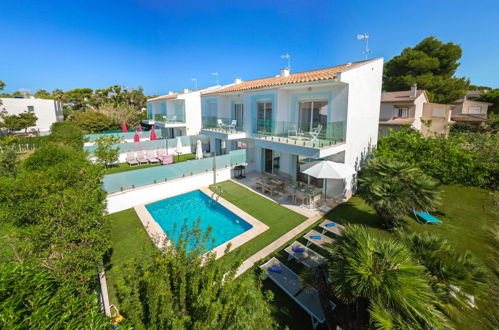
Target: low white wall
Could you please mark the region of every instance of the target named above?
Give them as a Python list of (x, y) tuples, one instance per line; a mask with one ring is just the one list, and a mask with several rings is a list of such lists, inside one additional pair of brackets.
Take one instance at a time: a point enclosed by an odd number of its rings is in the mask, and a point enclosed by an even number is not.
[[(108, 213), (113, 213), (134, 207), (135, 205), (146, 204), (204, 187), (206, 187), (214, 183), (213, 180), (213, 173), (211, 170), (210, 172), (170, 181), (146, 186), (127, 191), (121, 193), (117, 193), (107, 196), (107, 209)], [(217, 183), (231, 179), (231, 169), (221, 169), (216, 172), (216, 177)]]

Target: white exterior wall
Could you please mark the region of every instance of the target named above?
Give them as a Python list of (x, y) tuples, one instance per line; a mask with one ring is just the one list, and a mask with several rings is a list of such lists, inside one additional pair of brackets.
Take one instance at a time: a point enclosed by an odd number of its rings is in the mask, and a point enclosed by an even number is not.
[(183, 99), (185, 103), (184, 104), (186, 124), (186, 135), (198, 135), (201, 129), (202, 125), (201, 107), (201, 103), (200, 92), (193, 92), (191, 93), (185, 94), (178, 96), (178, 99)]
[(421, 119), (423, 115), (423, 111), (424, 105), (427, 101), (424, 95), (424, 93), (423, 93), (414, 101), (415, 107), (415, 111), (414, 116), (415, 120), (411, 126), (415, 129), (419, 131), (421, 131), (422, 124)]
[(31, 98), (1, 98), (2, 105), (0, 105), (0, 110), (5, 109), (9, 115), (16, 115), (28, 111), (28, 106), (34, 106), (34, 112), (37, 118), (36, 126), (28, 128), (28, 131), (34, 130), (38, 130), (42, 133), (49, 133), (51, 125), (56, 122), (60, 122), (64, 121), (63, 111), (61, 103), (54, 100), (39, 99)]
[[(348, 106), (346, 130), (346, 144), (345, 163), (358, 168), (362, 166), (363, 162), (370, 152), (376, 145), (378, 138), (378, 131), (382, 83), (383, 59), (377, 59), (354, 68), (354, 69), (341, 73), (339, 80), (348, 84), (348, 96), (347, 98)], [(340, 98), (338, 102), (346, 100)]]

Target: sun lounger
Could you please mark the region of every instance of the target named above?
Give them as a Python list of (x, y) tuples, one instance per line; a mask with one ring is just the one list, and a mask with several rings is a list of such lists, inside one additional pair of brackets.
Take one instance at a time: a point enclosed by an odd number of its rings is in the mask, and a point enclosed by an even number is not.
[(140, 163), (138, 164), (147, 164), (149, 163), (146, 157), (145, 158), (144, 150), (143, 152), (142, 150), (137, 152), (137, 156), (136, 160)]
[(417, 211), (413, 209), (413, 212), (415, 216), (418, 221), (427, 224), (440, 224), (443, 222), (442, 221), (433, 216), (426, 210), (423, 212), (417, 212)]
[(130, 166), (139, 165), (139, 163), (136, 158), (134, 152), (127, 152), (126, 161)]
[(331, 238), (314, 230), (311, 230), (310, 232), (303, 236), (307, 241), (307, 245), (308, 247), (311, 243), (319, 247), (324, 249), (325, 245), (333, 243), (334, 240)]
[(329, 220), (326, 220), (319, 224), (319, 227), (323, 228), (322, 234), (323, 232), (323, 235), (326, 231), (332, 233), (336, 235), (342, 235), (342, 231), (346, 228), (345, 227), (339, 224)]
[(289, 254), (288, 260), (293, 258), (300, 262), (307, 267), (311, 268), (319, 266), (325, 262), (325, 258), (320, 255), (299, 242), (295, 241), (289, 246), (284, 250)]
[(155, 151), (153, 150), (147, 150), (146, 155), (148, 156), (146, 157), (149, 162), (149, 163), (154, 164), (152, 163), (157, 163), (159, 164), (160, 162), (158, 158), (156, 158)]
[(174, 161), (173, 155), (168, 155), (163, 158), (162, 163), (164, 165), (172, 164)]
[[(274, 257), (260, 267), (273, 282), (277, 285), (311, 316), (314, 330), (320, 323), (325, 322), (325, 315), (320, 300), (318, 291), (314, 288), (304, 288), (301, 283), (300, 277), (277, 259)], [(337, 306), (334, 303), (330, 302), (331, 310)], [(269, 270), (269, 268), (275, 270), (279, 270), (279, 272)]]

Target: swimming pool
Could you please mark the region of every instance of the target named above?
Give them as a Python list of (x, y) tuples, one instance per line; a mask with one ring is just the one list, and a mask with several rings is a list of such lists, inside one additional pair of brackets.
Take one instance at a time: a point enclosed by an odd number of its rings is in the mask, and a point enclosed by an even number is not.
[(215, 238), (215, 243), (210, 247), (214, 248), (251, 229), (253, 226), (217, 202), (213, 200), (203, 192), (198, 190), (159, 201), (144, 206), (168, 237), (168, 239), (177, 242), (180, 229), (187, 217), (187, 227), (192, 228), (194, 222), (200, 217), (200, 228), (205, 232), (210, 225), (212, 227), (211, 238)]

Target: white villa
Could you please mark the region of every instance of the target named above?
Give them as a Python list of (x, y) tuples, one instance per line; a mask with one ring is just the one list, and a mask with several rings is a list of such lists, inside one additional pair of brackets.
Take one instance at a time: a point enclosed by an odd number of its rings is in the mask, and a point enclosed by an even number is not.
[[(224, 154), (230, 151), (243, 148), (247, 149), (247, 172), (253, 171), (278, 175), (296, 181), (306, 181), (311, 180), (314, 185), (322, 187), (322, 181), (305, 176), (300, 172), (300, 166), (314, 160), (325, 159), (346, 164), (359, 169), (367, 155), (377, 142), (383, 67), (383, 58), (350, 63), (332, 67), (296, 73), (292, 73), (287, 69), (282, 69), (278, 76), (247, 81), (236, 79), (232, 85), (211, 91), (201, 92), (203, 124), (202, 134), (210, 137), (211, 150), (219, 154)], [(349, 198), (353, 179), (342, 182), (328, 182), (328, 195), (341, 199)]]
[(147, 100), (147, 109), (148, 119), (143, 121), (144, 124), (152, 125), (165, 131), (163, 136), (169, 139), (174, 138), (178, 136), (195, 135), (199, 134), (202, 125), (201, 116), (201, 100), (200, 96), (202, 92), (209, 92), (221, 88), (221, 86), (214, 86), (203, 89), (193, 90), (184, 89), (182, 92), (176, 93), (169, 91), (167, 95), (158, 96)]
[(0, 98), (2, 105), (0, 105), (0, 111), (6, 111), (8, 115), (17, 115), (26, 112), (32, 112), (36, 115), (37, 119), (36, 125), (28, 128), (28, 132), (32, 132), (44, 135), (50, 133), (50, 128), (53, 123), (64, 121), (63, 111), (61, 103), (55, 100), (39, 99), (32, 97), (28, 97), (24, 98)]

